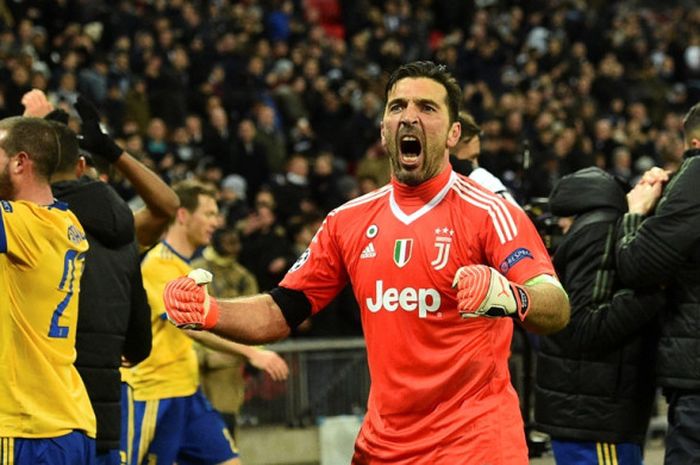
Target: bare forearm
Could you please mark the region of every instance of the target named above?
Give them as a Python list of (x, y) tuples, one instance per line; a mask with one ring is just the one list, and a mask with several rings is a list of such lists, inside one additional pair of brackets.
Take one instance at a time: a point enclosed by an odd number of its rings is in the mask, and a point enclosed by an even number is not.
[(570, 316), (570, 307), (568, 298), (562, 289), (553, 284), (547, 283), (538, 283), (532, 285), (526, 286), (531, 302), (529, 311), (523, 323), (524, 327), (531, 332), (544, 335), (556, 332), (564, 328), (568, 323)]
[(170, 219), (174, 217), (179, 206), (179, 200), (175, 193), (158, 175), (125, 151), (116, 161), (113, 165), (130, 181), (137, 193), (143, 200), (146, 207), (135, 214), (135, 223), (137, 239), (141, 245), (146, 246), (150, 245), (157, 241), (168, 226)]
[(212, 333), (205, 331), (186, 330), (188, 335), (206, 347), (210, 349), (232, 355), (241, 355), (249, 359), (253, 356), (253, 352), (259, 350), (257, 347), (238, 343)]
[(271, 342), (287, 337), (290, 333), (290, 329), (280, 309), (270, 295), (266, 294), (227, 300), (223, 299), (218, 301), (219, 305), (219, 319), (215, 327), (209, 331), (225, 338), (243, 344), (259, 344)]

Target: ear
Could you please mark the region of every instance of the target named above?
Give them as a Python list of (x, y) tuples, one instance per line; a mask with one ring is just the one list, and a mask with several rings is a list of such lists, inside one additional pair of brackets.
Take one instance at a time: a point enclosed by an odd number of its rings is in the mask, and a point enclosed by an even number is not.
[(457, 121), (452, 124), (448, 132), (448, 135), (446, 143), (448, 148), (454, 148), (459, 141), (461, 137), (461, 124)]
[(76, 164), (75, 170), (75, 174), (77, 178), (78, 178), (82, 177), (85, 172), (87, 168), (87, 164), (85, 158), (81, 156)]
[(700, 139), (693, 137), (690, 141), (689, 148), (694, 149), (700, 149)]
[(26, 152), (22, 151), (17, 153), (13, 158), (15, 163), (11, 169), (12, 174), (23, 174), (29, 169), (29, 165), (32, 160)]
[(176, 218), (176, 222), (180, 224), (185, 224), (188, 219), (189, 215), (189, 211), (185, 208), (181, 207), (177, 209)]

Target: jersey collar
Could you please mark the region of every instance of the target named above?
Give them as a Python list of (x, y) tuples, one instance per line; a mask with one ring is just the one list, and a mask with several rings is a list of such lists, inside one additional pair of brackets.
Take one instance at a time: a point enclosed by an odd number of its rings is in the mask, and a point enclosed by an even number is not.
[(164, 239), (160, 242), (162, 242), (163, 246), (169, 250), (175, 255), (186, 263), (189, 264), (191, 261), (193, 257), (186, 257), (177, 251)]
[(433, 178), (424, 182), (417, 186), (408, 186), (399, 182), (392, 177), (392, 189), (389, 200), (391, 209), (396, 218), (405, 224), (409, 224), (427, 213), (434, 207), (439, 204), (446, 195), (457, 177), (448, 165), (442, 172)]

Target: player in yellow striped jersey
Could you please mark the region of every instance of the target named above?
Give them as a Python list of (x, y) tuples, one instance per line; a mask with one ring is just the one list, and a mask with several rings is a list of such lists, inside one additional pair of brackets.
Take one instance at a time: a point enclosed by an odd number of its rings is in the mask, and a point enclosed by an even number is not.
[(0, 463), (7, 464), (64, 463), (93, 464), (95, 457), (95, 419), (86, 390), (74, 365), (79, 285), (84, 254), (88, 247), (82, 227), (66, 205), (54, 200), (48, 181), (60, 156), (58, 138), (52, 122), (36, 118), (15, 117), (0, 121), (0, 296), (0, 394)]
[[(122, 408), (122, 453), (127, 465), (139, 465), (143, 463), (196, 463), (202, 465), (240, 465), (237, 451), (222, 417), (211, 406), (204, 395), (200, 386), (197, 357), (190, 336), (171, 324), (167, 319), (162, 295), (167, 282), (191, 271), (189, 261), (199, 247), (208, 244), (219, 222), (215, 191), (197, 183), (185, 182), (173, 187), (181, 203), (173, 223), (162, 241), (147, 253), (142, 262), (143, 281), (151, 310), (153, 346), (150, 356), (133, 368), (122, 370), (122, 380), (131, 387), (123, 389)], [(225, 346), (212, 348), (225, 350), (232, 344), (213, 336)], [(210, 345), (211, 341), (204, 340), (196, 334), (200, 342)]]

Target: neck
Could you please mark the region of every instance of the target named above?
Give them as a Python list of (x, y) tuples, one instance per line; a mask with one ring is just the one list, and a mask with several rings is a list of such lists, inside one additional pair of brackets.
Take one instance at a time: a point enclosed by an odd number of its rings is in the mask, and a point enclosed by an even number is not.
[(449, 164), (436, 176), (427, 180), (416, 186), (408, 186), (397, 181), (396, 178), (392, 178), (392, 183), (394, 190), (394, 197), (399, 205), (404, 208), (406, 213), (410, 213), (410, 210), (420, 208), (434, 198), (449, 181), (452, 170)]
[(188, 258), (192, 257), (196, 249), (196, 247), (187, 239), (186, 234), (183, 233), (177, 225), (173, 225), (166, 234), (165, 240), (177, 253), (184, 257)]
[(20, 201), (21, 200), (32, 202), (41, 205), (51, 205), (55, 201), (50, 186), (47, 184), (41, 184), (33, 183), (31, 184), (26, 184), (22, 187), (16, 190), (12, 200)]

